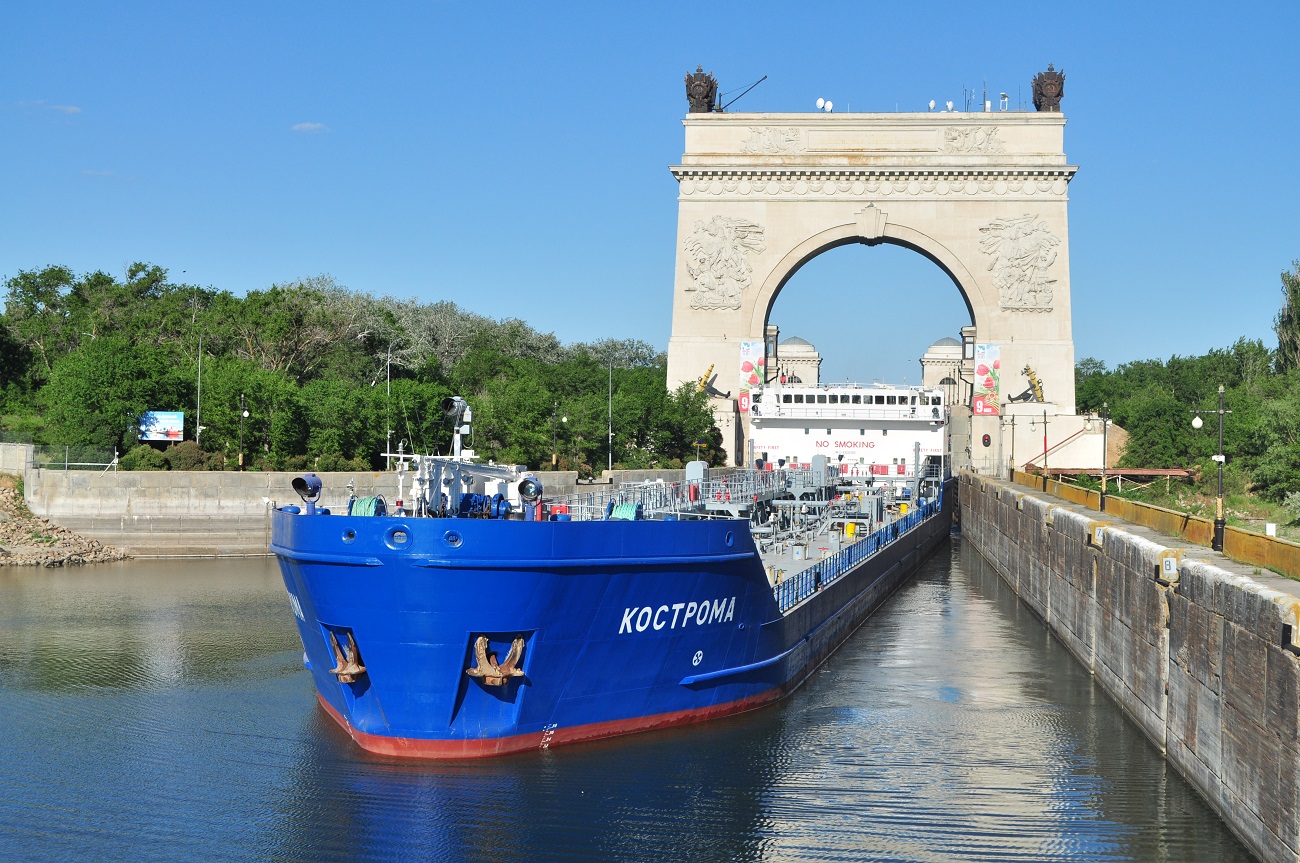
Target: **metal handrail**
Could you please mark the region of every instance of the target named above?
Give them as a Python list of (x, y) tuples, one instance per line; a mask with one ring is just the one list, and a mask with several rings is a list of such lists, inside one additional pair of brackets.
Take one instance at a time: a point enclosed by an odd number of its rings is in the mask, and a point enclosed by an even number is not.
[(938, 514), (942, 509), (942, 489), (938, 497), (920, 502), (914, 510), (832, 555), (826, 557), (783, 581), (772, 589), (781, 613), (785, 613), (813, 594), (856, 568), (890, 544), (909, 533), (920, 524)]

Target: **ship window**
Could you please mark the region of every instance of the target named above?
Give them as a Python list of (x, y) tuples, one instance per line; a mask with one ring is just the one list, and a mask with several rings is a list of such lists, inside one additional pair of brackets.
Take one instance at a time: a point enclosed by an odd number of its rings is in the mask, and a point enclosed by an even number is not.
[[(912, 405), (916, 405), (917, 403), (917, 398), (914, 394), (910, 399), (910, 404)], [(757, 397), (756, 396), (755, 401), (757, 401)]]
[(941, 405), (941, 398), (937, 396), (931, 398), (931, 405)]
[(874, 398), (874, 403), (878, 405), (884, 405), (884, 395), (876, 395)]
[(794, 403), (803, 404), (804, 399), (802, 394), (794, 394)]
[(860, 436), (865, 436), (865, 428), (860, 428)]
[(861, 395), (852, 395), (852, 404), (861, 404)]
[(838, 395), (832, 394), (828, 396), (830, 404), (838, 404)]
[(805, 428), (804, 430), (804, 434), (807, 435), (810, 433), (810, 429), (809, 428)]
[(828, 436), (832, 434), (832, 431), (829, 427), (826, 432)]
[(886, 396), (886, 404), (893, 405), (897, 404), (897, 397), (893, 395)]
[(762, 397), (761, 393), (755, 393), (752, 397), (751, 401), (756, 404), (762, 402)]
[(816, 398), (817, 398), (817, 403), (821, 404), (825, 404), (827, 401), (827, 396), (823, 394), (819, 394)]
[(792, 396), (789, 394), (784, 394), (782, 397), (782, 402), (788, 404), (792, 402)]

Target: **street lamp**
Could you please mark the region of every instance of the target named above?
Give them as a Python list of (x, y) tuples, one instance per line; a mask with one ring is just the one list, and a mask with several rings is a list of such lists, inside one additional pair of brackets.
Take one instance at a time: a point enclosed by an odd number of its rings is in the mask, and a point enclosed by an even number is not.
[(1101, 474), (1101, 488), (1099, 500), (1099, 511), (1105, 513), (1107, 486), (1107, 478), (1106, 474), (1108, 457), (1108, 428), (1110, 417), (1107, 402), (1104, 402), (1099, 415), (1102, 423), (1103, 439), (1103, 454)]
[[(1211, 546), (1213, 550), (1222, 552), (1226, 522), (1224, 517), (1223, 504), (1223, 475), (1225, 460), (1223, 452), (1223, 419), (1225, 414), (1232, 412), (1224, 409), (1225, 388), (1221, 384), (1218, 389), (1218, 408), (1216, 412), (1218, 416), (1218, 453), (1211, 458), (1218, 464), (1218, 473), (1216, 503), (1216, 516), (1214, 522), (1213, 536)], [(1199, 411), (1192, 411), (1195, 415), (1192, 421), (1193, 428), (1198, 430), (1204, 425)]]
[(250, 415), (246, 407), (244, 394), (241, 392), (240, 401), (240, 407), (241, 411), (240, 420), (239, 443), (239, 451), (238, 462), (240, 471), (244, 471), (244, 422)]
[(557, 420), (558, 414), (558, 402), (553, 402), (553, 445), (552, 470), (558, 469), (558, 424), (561, 422), (567, 424), (567, 415)]
[[(1107, 402), (1103, 402), (1102, 407), (1097, 416), (1102, 425), (1103, 439), (1103, 448), (1101, 472), (1101, 487), (1099, 501), (1099, 512), (1105, 512), (1105, 508), (1107, 484), (1107, 428), (1110, 416)], [(1091, 416), (1084, 427), (1090, 432), (1093, 428)]]

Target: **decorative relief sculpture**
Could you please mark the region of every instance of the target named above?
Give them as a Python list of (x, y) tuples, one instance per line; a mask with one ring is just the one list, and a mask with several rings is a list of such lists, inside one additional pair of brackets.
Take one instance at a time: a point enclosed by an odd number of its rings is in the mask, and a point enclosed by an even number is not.
[(695, 309), (740, 309), (742, 293), (751, 283), (752, 268), (746, 258), (746, 253), (762, 253), (765, 249), (763, 228), (746, 220), (715, 215), (708, 223), (696, 221), (693, 234), (684, 241), (688, 271), (695, 285), (686, 285), (685, 290), (694, 292), (690, 306)]
[(1050, 311), (1053, 297), (1052, 286), (1056, 280), (1050, 277), (1049, 271), (1057, 256), (1056, 248), (1061, 242), (1037, 216), (1026, 215), (1018, 218), (995, 220), (981, 229), (980, 251), (993, 257), (987, 268), (993, 275), (994, 284), (998, 287), (1000, 307), (1008, 310)]
[(1063, 71), (1055, 71), (1053, 65), (1049, 64), (1047, 72), (1041, 72), (1032, 79), (1033, 97), (1033, 102), (1035, 109), (1041, 112), (1060, 112), (1060, 102), (1063, 95), (1063, 87), (1065, 75)]
[(944, 132), (944, 141), (940, 148), (942, 152), (953, 153), (1001, 154), (1005, 152), (1004, 144), (998, 136), (1000, 130), (995, 127), (945, 127)]
[(695, 73), (685, 75), (686, 92), (689, 105), (689, 113), (707, 113), (713, 110), (716, 97), (718, 83), (712, 73), (705, 73), (700, 64)]
[(806, 147), (803, 140), (803, 129), (750, 127), (750, 136), (742, 143), (742, 152), (755, 155), (789, 154), (805, 151)]

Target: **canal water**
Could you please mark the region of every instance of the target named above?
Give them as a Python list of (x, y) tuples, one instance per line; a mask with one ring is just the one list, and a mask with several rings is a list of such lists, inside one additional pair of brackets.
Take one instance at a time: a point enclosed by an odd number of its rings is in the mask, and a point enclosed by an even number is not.
[(794, 695), (777, 706), (710, 724), (485, 761), (413, 764), (381, 760), (358, 751), (317, 707), (278, 571), (270, 560), (131, 562), (73, 570), (0, 570), (0, 826), (0, 861), (728, 861), (1250, 861), (1242, 846), (966, 543), (943, 550)]

